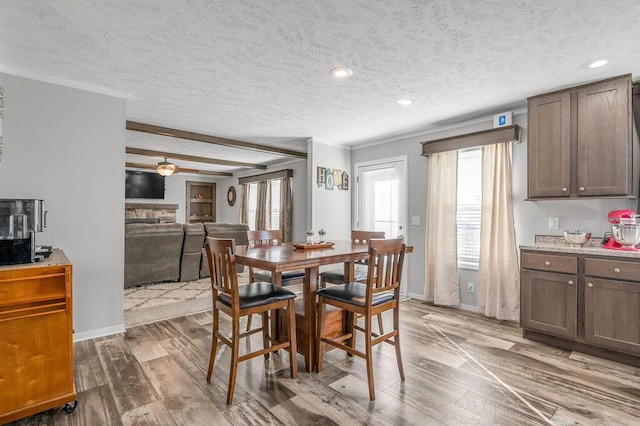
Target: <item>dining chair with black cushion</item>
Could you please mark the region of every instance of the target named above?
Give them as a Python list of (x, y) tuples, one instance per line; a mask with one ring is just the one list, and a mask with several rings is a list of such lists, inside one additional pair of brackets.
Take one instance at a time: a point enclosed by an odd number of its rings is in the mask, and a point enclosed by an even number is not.
[[(249, 244), (258, 245), (274, 245), (282, 243), (282, 231), (276, 229), (274, 230), (253, 230), (247, 231), (248, 241)], [(282, 273), (282, 285), (285, 286), (298, 284), (302, 284), (304, 281), (305, 270), (295, 270), (293, 271), (286, 271)], [(256, 281), (264, 281), (271, 282), (271, 272), (257, 269), (250, 267), (249, 270), (249, 279), (251, 282)]]
[[(334, 270), (324, 271), (319, 274), (320, 280), (320, 287), (326, 287), (326, 283), (342, 284), (347, 281), (344, 274), (344, 268)], [(359, 243), (366, 244), (371, 239), (385, 239), (385, 231), (371, 231), (351, 230), (351, 239), (353, 243)], [(355, 274), (355, 281), (365, 281), (367, 277), (367, 272), (366, 268), (360, 268), (356, 267), (354, 272)], [(356, 262), (357, 266), (367, 265), (368, 261), (366, 260)]]
[[(254, 245), (274, 245), (282, 243), (282, 230), (247, 230), (248, 243)], [(287, 286), (304, 283), (305, 270), (284, 271), (281, 276), (281, 286)], [(255, 269), (249, 266), (249, 282), (272, 282), (272, 276), (270, 271)], [(250, 316), (247, 321), (247, 330), (251, 330), (252, 321)]]
[[(370, 400), (375, 400), (372, 347), (384, 341), (395, 346), (396, 358), (401, 380), (404, 381), (404, 374), (401, 356), (399, 332), (400, 283), (406, 246), (401, 239), (370, 239), (369, 244), (369, 266), (366, 283), (353, 282), (342, 285), (326, 287), (317, 291), (318, 300), (317, 355), (317, 371), (322, 372), (323, 342), (366, 360)], [(340, 337), (324, 338), (324, 317), (326, 313), (327, 305), (339, 307), (353, 317), (357, 315), (364, 317), (364, 326), (360, 327), (356, 321), (350, 321), (353, 327)], [(372, 329), (372, 317), (390, 310), (393, 310), (393, 329), (386, 333), (374, 333)], [(364, 332), (364, 352), (356, 349), (356, 331)]]
[[(210, 382), (214, 366), (217, 348), (219, 340), (231, 348), (231, 368), (226, 403), (231, 404), (234, 392), (238, 363), (262, 355), (268, 359), (270, 353), (282, 349), (289, 350), (291, 377), (297, 378), (297, 351), (294, 301), (296, 296), (293, 292), (267, 282), (252, 282), (246, 285), (238, 286), (235, 259), (235, 243), (233, 239), (219, 239), (208, 237), (205, 248), (209, 265), (213, 300), (213, 328), (211, 352), (206, 382)], [(240, 333), (240, 317), (261, 314), (262, 318), (263, 349), (239, 355), (239, 341), (256, 331)], [(284, 342), (279, 342), (269, 335), (269, 311), (273, 311), (286, 308), (288, 339)], [(219, 317), (221, 311), (231, 318), (231, 338), (219, 331)]]
[[(336, 284), (344, 284), (347, 280), (344, 273), (344, 268), (340, 270), (339, 269), (322, 272), (319, 275), (320, 287), (325, 288), (327, 283)], [(385, 239), (385, 231), (371, 231), (351, 230), (351, 237), (352, 243), (360, 243), (365, 244), (372, 239)], [(367, 276), (367, 271), (368, 259), (364, 259), (356, 262), (356, 266), (354, 269), (354, 281), (359, 282), (366, 282)], [(383, 323), (382, 316), (381, 313), (378, 317), (378, 325), (380, 333), (383, 333)]]

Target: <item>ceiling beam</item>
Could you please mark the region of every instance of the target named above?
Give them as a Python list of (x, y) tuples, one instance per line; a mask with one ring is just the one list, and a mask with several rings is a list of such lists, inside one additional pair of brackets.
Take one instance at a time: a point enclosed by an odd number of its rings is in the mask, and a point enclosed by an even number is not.
[(160, 158), (168, 158), (187, 161), (204, 163), (236, 167), (243, 167), (257, 169), (267, 169), (266, 165), (233, 161), (216, 159), (173, 153), (143, 149), (128, 147), (126, 147), (126, 153), (131, 154), (148, 156)]
[[(230, 177), (234, 175), (228, 172), (224, 172), (210, 171), (178, 167), (176, 172), (183, 173), (190, 173), (206, 175)], [(134, 163), (126, 162), (125, 165), (126, 167), (143, 169), (156, 170), (157, 165), (153, 165), (138, 163)]]
[(269, 153), (274, 154), (299, 158), (306, 159), (308, 153), (285, 149), (272, 146), (252, 143), (203, 134), (142, 123), (130, 121), (126, 121), (126, 130), (166, 136), (218, 145)]

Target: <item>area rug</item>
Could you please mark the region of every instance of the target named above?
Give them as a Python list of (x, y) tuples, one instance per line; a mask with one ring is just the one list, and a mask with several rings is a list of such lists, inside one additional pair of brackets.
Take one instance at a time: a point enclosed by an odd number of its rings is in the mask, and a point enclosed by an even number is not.
[[(204, 311), (212, 309), (211, 290), (211, 283), (209, 277), (198, 280), (186, 282), (174, 282), (152, 283), (125, 289), (124, 294), (124, 313), (125, 327), (134, 326)], [(238, 275), (238, 281), (240, 285), (248, 283), (248, 271)]]

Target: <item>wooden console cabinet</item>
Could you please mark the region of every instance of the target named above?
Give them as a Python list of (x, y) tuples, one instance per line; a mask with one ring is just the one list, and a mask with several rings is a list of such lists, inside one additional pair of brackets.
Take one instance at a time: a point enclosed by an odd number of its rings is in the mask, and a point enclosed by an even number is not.
[(524, 337), (572, 350), (576, 350), (640, 366), (640, 257), (614, 257), (602, 255), (533, 251), (522, 249), (521, 254), (521, 326), (524, 330)]
[(77, 404), (73, 375), (72, 328), (72, 266), (62, 251), (54, 250), (50, 257), (39, 263), (0, 267), (0, 424), (2, 424), (62, 405), (67, 412), (71, 412)]
[(528, 98), (528, 198), (533, 200), (593, 197), (636, 197), (638, 193), (638, 139), (633, 119), (631, 74), (534, 97)]

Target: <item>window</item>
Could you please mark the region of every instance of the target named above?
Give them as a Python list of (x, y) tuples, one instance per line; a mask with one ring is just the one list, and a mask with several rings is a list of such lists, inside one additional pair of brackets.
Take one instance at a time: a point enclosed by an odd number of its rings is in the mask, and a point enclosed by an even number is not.
[[(280, 196), (282, 179), (273, 179), (271, 182), (271, 220), (269, 229), (279, 229), (280, 225)], [(251, 230), (256, 230), (256, 219), (258, 206), (257, 203), (257, 190), (258, 182), (253, 182), (248, 184), (249, 195), (248, 200), (248, 214), (247, 216), (248, 224)]]
[(457, 202), (457, 236), (458, 268), (465, 269), (478, 269), (479, 261), (482, 191), (482, 147), (475, 147), (458, 151)]
[(280, 201), (281, 185), (282, 179), (275, 179), (271, 181), (271, 229), (280, 229)]
[(249, 190), (249, 194), (248, 201), (249, 199), (248, 214), (247, 216), (248, 220), (248, 224), (251, 230), (255, 230), (256, 217), (257, 213), (257, 182), (253, 182), (248, 185)]

